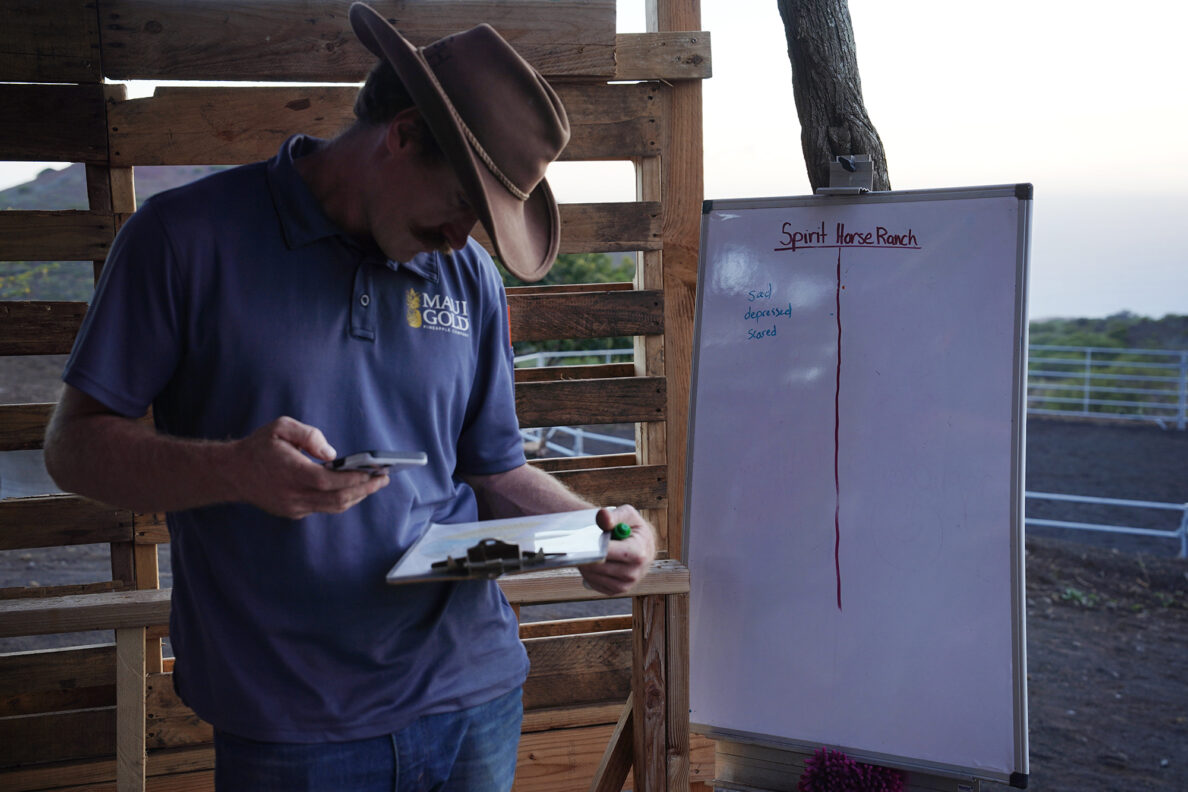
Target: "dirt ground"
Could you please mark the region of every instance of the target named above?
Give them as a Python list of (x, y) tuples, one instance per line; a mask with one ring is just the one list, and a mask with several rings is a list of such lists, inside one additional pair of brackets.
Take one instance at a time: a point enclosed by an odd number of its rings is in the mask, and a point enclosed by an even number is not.
[[(1030, 756), (1030, 789), (1046, 792), (1184, 792), (1188, 785), (1188, 561), (1177, 559), (1177, 541), (1053, 529), (1029, 529), (1026, 557)], [(1028, 424), (1027, 490), (1178, 503), (1188, 502), (1188, 432), (1145, 425), (1032, 419)], [(110, 579), (104, 547), (0, 552), (0, 587)], [(1120, 512), (1031, 500), (1028, 516), (1134, 525), (1174, 531), (1180, 518), (1175, 512)], [(34, 648), (25, 638), (0, 642), (0, 652)], [(523, 614), (532, 619), (577, 615), (549, 605), (547, 612)], [(987, 783), (982, 789), (1002, 792), (1010, 787)], [(24, 381), (7, 380), (16, 391)]]

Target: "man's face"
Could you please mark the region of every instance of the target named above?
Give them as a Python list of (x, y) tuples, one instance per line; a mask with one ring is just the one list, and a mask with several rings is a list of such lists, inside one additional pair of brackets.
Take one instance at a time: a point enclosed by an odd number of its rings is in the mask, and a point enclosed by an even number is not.
[(385, 179), (373, 202), (370, 213), (371, 232), (376, 242), (388, 257), (395, 261), (404, 262), (423, 252), (459, 249), (465, 246), (469, 233), (476, 223), (477, 218), (451, 165), (444, 158), (432, 159), (416, 151), (412, 151), (394, 161), (392, 178)]

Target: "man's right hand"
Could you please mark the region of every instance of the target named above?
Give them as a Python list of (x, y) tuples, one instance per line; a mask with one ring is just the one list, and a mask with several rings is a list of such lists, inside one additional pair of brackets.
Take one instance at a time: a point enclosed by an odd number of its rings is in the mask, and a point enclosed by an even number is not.
[(183, 510), (227, 502), (248, 502), (272, 514), (296, 520), (315, 512), (336, 513), (344, 511), (389, 483), (389, 478), (361, 472), (332, 472), (315, 460), (333, 460), (335, 452), (318, 429), (287, 417), (278, 418), (245, 438), (231, 441), (196, 440), (162, 435), (148, 422), (122, 416), (83, 392), (67, 384), (47, 430), (45, 456), (47, 469), (61, 488), (118, 507), (145, 513)]
[(372, 475), (368, 472), (327, 470), (320, 462), (333, 460), (337, 454), (319, 429), (287, 417), (281, 417), (257, 430), (247, 437), (233, 443), (227, 472), (229, 485), (237, 494), (237, 499), (250, 503), (272, 514), (290, 519), (300, 519), (312, 513), (341, 513), (390, 483), (388, 475)]

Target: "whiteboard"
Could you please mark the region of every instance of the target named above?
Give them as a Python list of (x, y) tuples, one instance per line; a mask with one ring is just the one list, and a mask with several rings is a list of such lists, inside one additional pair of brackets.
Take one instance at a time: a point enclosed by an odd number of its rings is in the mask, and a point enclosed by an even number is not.
[(1025, 785), (1027, 758), (1023, 561), (1023, 467), (1027, 273), (1031, 204), (1030, 184), (996, 187), (706, 202), (703, 214), (690, 415), (684, 555), (691, 572), (691, 721), (700, 733), (813, 750), (827, 744), (864, 761)]

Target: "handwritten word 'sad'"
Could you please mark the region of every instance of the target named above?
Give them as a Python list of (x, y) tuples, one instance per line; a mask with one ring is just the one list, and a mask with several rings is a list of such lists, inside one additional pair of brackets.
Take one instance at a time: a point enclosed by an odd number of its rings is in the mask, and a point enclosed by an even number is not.
[(751, 290), (747, 291), (747, 300), (749, 304), (745, 310), (743, 319), (749, 324), (753, 323), (755, 327), (748, 327), (746, 331), (746, 339), (755, 340), (777, 337), (779, 320), (783, 318), (790, 318), (792, 314), (792, 306), (790, 301), (785, 305), (772, 305), (773, 287), (769, 282), (765, 288)]
[(775, 251), (795, 251), (800, 249), (821, 248), (846, 248), (857, 247), (919, 249), (920, 245), (917, 236), (911, 228), (905, 230), (893, 230), (879, 225), (872, 229), (849, 229), (844, 223), (838, 222), (831, 231), (827, 230), (826, 221), (821, 221), (819, 228), (796, 229), (790, 221), (783, 223)]

